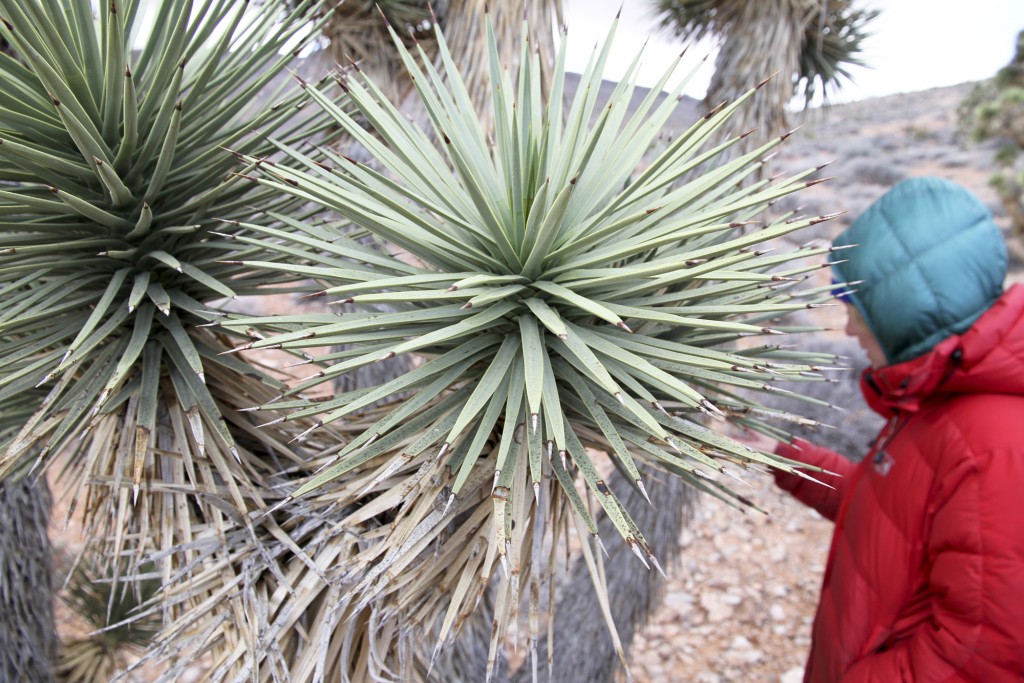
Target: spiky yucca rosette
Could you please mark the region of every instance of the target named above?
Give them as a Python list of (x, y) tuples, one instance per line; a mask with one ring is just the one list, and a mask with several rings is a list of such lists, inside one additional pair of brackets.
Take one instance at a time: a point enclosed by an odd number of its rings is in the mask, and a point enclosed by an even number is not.
[[(204, 478), (188, 455), (189, 447), (211, 460), (222, 485), (247, 487), (248, 476), (236, 465), (245, 459), (228, 420), (241, 424), (214, 396), (227, 387), (209, 385), (213, 366), (219, 381), (239, 382), (232, 393), (243, 394), (252, 383), (274, 387), (280, 384), (249, 364), (218, 355), (231, 344), (223, 335), (198, 328), (223, 315), (214, 305), (222, 299), (256, 292), (258, 287), (290, 280), (279, 273), (224, 264), (223, 257), (245, 253), (209, 229), (225, 230), (220, 220), (293, 209), (299, 203), (231, 178), (236, 161), (224, 148), (255, 152), (272, 149), (256, 128), (298, 141), (325, 128), (323, 116), (296, 115), (300, 89), (282, 99), (251, 108), (253, 94), (264, 90), (291, 58), (278, 52), (288, 41), (310, 31), (304, 22), (311, 4), (307, 2), (280, 26), (273, 25), (282, 3), (269, 2), (256, 12), (233, 0), (213, 2), (194, 18), (189, 0), (160, 3), (148, 16), (142, 2), (105, 2), (102, 16), (93, 18), (89, 4), (50, 1), (28, 4), (3, 0), (1, 32), (19, 58), (0, 57), (5, 86), (15, 94), (0, 110), (0, 281), (6, 306), (0, 318), (0, 399), (5, 414), (0, 475), (40, 462), (71, 443), (86, 476), (125, 478), (136, 498), (146, 479), (157, 477), (153, 447), (160, 431), (173, 432), (186, 450), (182, 461), (193, 483)], [(170, 411), (178, 410), (188, 433), (171, 429)], [(141, 53), (132, 53), (132, 42), (142, 31), (149, 34)], [(274, 443), (273, 432), (248, 432), (255, 442)], [(95, 438), (110, 423), (116, 437)], [(110, 451), (86, 458), (93, 448)]]
[[(244, 557), (273, 569), (272, 554), (298, 550), (272, 518), (257, 519), (267, 478), (312, 456), (306, 446), (287, 445), (300, 425), (257, 431), (255, 424), (272, 418), (238, 411), (276, 396), (284, 386), (250, 361), (221, 354), (239, 343), (225, 331), (201, 327), (221, 316), (219, 301), (272, 288), (286, 293), (300, 276), (223, 262), (256, 254), (212, 231), (232, 235), (238, 231), (223, 220), (268, 220), (269, 215), (304, 217), (300, 200), (234, 177), (239, 162), (228, 150), (260, 155), (273, 152), (266, 135), (297, 143), (311, 137), (327, 140), (325, 116), (316, 108), (301, 109), (302, 91), (285, 72), (296, 51), (318, 34), (310, 15), (319, 3), (304, 2), (287, 14), (282, 0), (254, 4), (238, 0), (103, 1), (97, 17), (85, 0), (0, 1), (0, 33), (16, 56), (0, 55), (0, 74), (6, 94), (0, 106), (0, 425), (0, 477), (40, 470), (61, 454), (74, 509), (85, 510), (88, 540), (100, 556), (133, 574), (154, 553), (163, 582), (185, 581), (195, 565), (216, 557), (218, 572), (207, 584), (189, 584), (179, 601), (162, 603), (166, 620), (192, 605), (229, 621), (232, 628), (211, 629), (202, 647), (235, 648), (255, 626), (258, 610), (226, 599), (246, 590), (239, 573)], [(275, 77), (287, 85), (275, 91)]]
[[(496, 125), (492, 141), (483, 133), (440, 31), (437, 36), (447, 80), (394, 39), (432, 121), (430, 133), (416, 128), (361, 73), (338, 79), (359, 116), (350, 116), (317, 92), (310, 93), (342, 129), (363, 145), (375, 162), (365, 165), (323, 149), (313, 157), (282, 141), (277, 147), (294, 162), (286, 167), (249, 155), (260, 185), (332, 210), (344, 218), (336, 223), (294, 220), (284, 230), (259, 222), (237, 224), (262, 238), (239, 234), (235, 241), (265, 249), (269, 260), (242, 262), (248, 268), (291, 269), (323, 283), (320, 295), (365, 307), (364, 313), (291, 315), (223, 321), (228, 330), (259, 330), (245, 349), (281, 349), (298, 355), (308, 349), (350, 346), (308, 362), (315, 373), (260, 409), (284, 412), (283, 420), (318, 419), (303, 435), (315, 439), (321, 429), (358, 419), (366, 428), (279, 504), (330, 505), (339, 529), (378, 528), (350, 560), (331, 567), (323, 598), (338, 587), (346, 618), (370, 609), (369, 624), (388, 625), (400, 638), (376, 643), (366, 669), (348, 670), (368, 677), (413, 675), (425, 630), (441, 619), (436, 655), (474, 608), (500, 564), (489, 671), (526, 595), (531, 643), (540, 636), (541, 596), (554, 588), (555, 553), (578, 532), (601, 601), (607, 598), (594, 513), (603, 509), (642, 562), (657, 565), (655, 554), (605, 481), (611, 466), (644, 491), (644, 470), (673, 473), (704, 491), (741, 505), (752, 504), (721, 481), (738, 470), (776, 468), (791, 471), (791, 462), (745, 447), (706, 425), (709, 420), (728, 420), (780, 435), (760, 417), (782, 417), (748, 397), (786, 380), (817, 381), (819, 357), (756, 342), (757, 337), (788, 331), (763, 321), (829, 300), (828, 290), (793, 288), (817, 263), (788, 263), (826, 252), (814, 247), (775, 256), (757, 246), (828, 218), (782, 216), (753, 232), (741, 232), (771, 201), (813, 183), (800, 176), (739, 186), (781, 138), (685, 183), (687, 175), (738, 140), (707, 149), (704, 144), (755, 91), (701, 119), (645, 167), (640, 164), (674, 107), (684, 84), (658, 103), (667, 74), (633, 114), (628, 109), (637, 62), (599, 111), (596, 102), (612, 36), (595, 55), (567, 109), (563, 109), (565, 42), (560, 47), (551, 93), (542, 95), (538, 67), (525, 32), (517, 79), (504, 72), (490, 31), (490, 74)], [(354, 369), (401, 355), (416, 354), (418, 365), (397, 379), (313, 402), (302, 394)], [(353, 631), (324, 628), (319, 652), (343, 652)], [(345, 236), (350, 222), (380, 238), (388, 251), (377, 253)], [(391, 396), (401, 400), (361, 417), (368, 407)], [(343, 681), (347, 660), (332, 664)]]

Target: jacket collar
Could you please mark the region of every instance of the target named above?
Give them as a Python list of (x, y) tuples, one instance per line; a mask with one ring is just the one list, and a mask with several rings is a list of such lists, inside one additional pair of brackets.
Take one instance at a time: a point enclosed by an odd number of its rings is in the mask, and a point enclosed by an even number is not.
[(940, 394), (965, 393), (1007, 393), (1024, 395), (1024, 286), (1013, 286), (962, 335), (953, 335), (941, 341), (929, 352), (905, 362), (876, 369), (866, 369), (861, 378), (861, 390), (868, 404), (874, 411), (887, 418), (898, 412), (917, 412), (924, 402)]

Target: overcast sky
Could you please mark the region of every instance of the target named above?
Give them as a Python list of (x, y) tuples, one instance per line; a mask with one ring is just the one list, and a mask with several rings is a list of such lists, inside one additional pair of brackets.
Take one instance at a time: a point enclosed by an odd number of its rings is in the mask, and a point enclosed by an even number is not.
[[(863, 58), (872, 68), (853, 68), (854, 82), (845, 84), (834, 101), (846, 101), (925, 89), (984, 79), (992, 75), (1012, 57), (1017, 33), (1024, 28), (1024, 0), (864, 0), (863, 6), (880, 10), (881, 14), (871, 24), (872, 36), (865, 41)], [(567, 64), (569, 70), (582, 71), (596, 41), (604, 38), (617, 11), (622, 7), (622, 19), (615, 42), (617, 59), (612, 59), (605, 77), (615, 81), (647, 40), (641, 85), (651, 85), (678, 55), (683, 45), (659, 30), (655, 16), (650, 10), (653, 0), (566, 0), (570, 43)], [(680, 73), (688, 71), (706, 55), (711, 55), (685, 93), (698, 98), (704, 95), (712, 70), (714, 44), (690, 46)], [(766, 66), (766, 75), (775, 69)]]

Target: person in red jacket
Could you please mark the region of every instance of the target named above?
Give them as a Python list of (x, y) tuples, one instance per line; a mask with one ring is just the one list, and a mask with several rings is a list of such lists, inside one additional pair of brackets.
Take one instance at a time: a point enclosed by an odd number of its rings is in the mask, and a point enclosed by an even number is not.
[(857, 284), (838, 294), (848, 308), (847, 333), (859, 339), (872, 366), (863, 373), (860, 386), (869, 406), (888, 420), (861, 463), (805, 441), (777, 445), (775, 453), (836, 474), (814, 474), (833, 488), (779, 472), (778, 485), (835, 523), (805, 673), (806, 683), (850, 683), (951, 682), (1004, 683), (1024, 681), (1024, 286), (1002, 290), (1007, 264), (1005, 244), (986, 207), (962, 187), (936, 178), (915, 178), (895, 186), (836, 239), (836, 246), (859, 245), (842, 253), (849, 261), (832, 264), (836, 282)]

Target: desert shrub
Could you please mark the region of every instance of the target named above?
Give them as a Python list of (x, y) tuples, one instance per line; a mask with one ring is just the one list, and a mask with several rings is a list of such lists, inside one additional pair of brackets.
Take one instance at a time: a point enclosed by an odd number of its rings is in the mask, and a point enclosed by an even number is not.
[(870, 158), (876, 156), (879, 145), (879, 138), (874, 138), (866, 142), (863, 137), (856, 134), (851, 130), (849, 136), (845, 138), (837, 152), (837, 156), (841, 159), (846, 161), (866, 157)]
[(1011, 221), (1014, 233), (1019, 237), (1024, 235), (1024, 135), (1024, 30), (1018, 34), (1015, 56), (992, 79), (977, 86), (963, 102), (960, 108), (961, 124), (975, 141), (995, 141), (998, 145), (994, 159), (998, 170), (990, 178), (990, 185), (996, 190)]
[(893, 165), (890, 160), (880, 160), (876, 157), (872, 159), (859, 159), (849, 164), (844, 175), (858, 182), (888, 187), (894, 185), (908, 176), (905, 171)]
[(938, 161), (946, 168), (953, 168), (951, 169), (970, 167), (975, 163), (975, 156), (967, 150), (957, 149), (945, 149), (938, 157)]

